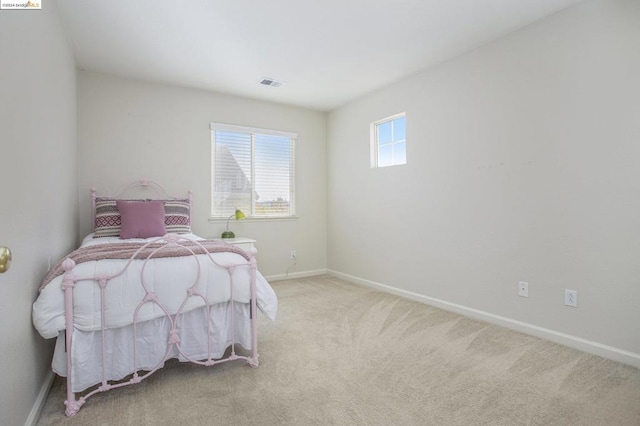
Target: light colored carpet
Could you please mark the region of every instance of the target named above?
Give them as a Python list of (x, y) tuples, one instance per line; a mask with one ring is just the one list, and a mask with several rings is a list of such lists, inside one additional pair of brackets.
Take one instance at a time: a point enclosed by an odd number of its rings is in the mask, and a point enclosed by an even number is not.
[(254, 370), (241, 362), (225, 364), (209, 368), (173, 362), (140, 385), (113, 390), (90, 398), (74, 418), (64, 417), (64, 381), (57, 377), (37, 425), (310, 425), (640, 425), (640, 370), (503, 328), (467, 318), (422, 304), (354, 285), (330, 276), (274, 282), (280, 304), (277, 322), (273, 323), (261, 316), (259, 344), (261, 366)]

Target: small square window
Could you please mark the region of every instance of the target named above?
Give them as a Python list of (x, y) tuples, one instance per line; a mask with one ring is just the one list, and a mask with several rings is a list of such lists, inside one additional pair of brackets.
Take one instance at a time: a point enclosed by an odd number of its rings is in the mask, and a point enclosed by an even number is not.
[(375, 122), (371, 124), (371, 150), (372, 168), (383, 167), (406, 164), (406, 116), (404, 112)]

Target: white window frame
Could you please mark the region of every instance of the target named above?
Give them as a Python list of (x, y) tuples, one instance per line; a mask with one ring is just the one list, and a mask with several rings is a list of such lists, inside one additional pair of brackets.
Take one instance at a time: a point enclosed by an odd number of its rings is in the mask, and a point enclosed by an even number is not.
[(370, 124), (371, 146), (371, 168), (383, 168), (407, 164), (406, 151), (407, 146), (406, 131), (406, 123), (405, 126), (405, 139), (398, 141), (393, 141), (391, 145), (395, 145), (399, 143), (405, 143), (405, 161), (401, 163), (393, 161), (391, 164), (385, 165), (379, 165), (379, 146), (378, 127), (381, 125), (404, 117), (406, 122), (406, 112), (402, 112), (376, 121)]
[(211, 195), (210, 216), (210, 220), (226, 220), (228, 215), (215, 213), (215, 198), (214, 194), (215, 184), (215, 162), (216, 158), (215, 133), (216, 130), (223, 131), (245, 133), (250, 133), (252, 141), (251, 152), (251, 179), (252, 185), (255, 185), (254, 153), (254, 148), (255, 135), (260, 135), (279, 136), (289, 138), (290, 142), (289, 171), (289, 215), (255, 215), (256, 205), (254, 197), (251, 197), (251, 212), (243, 211), (247, 219), (272, 220), (293, 219), (297, 218), (296, 214), (295, 191), (295, 147), (298, 133), (253, 127), (210, 122), (211, 142), (211, 182), (210, 191)]

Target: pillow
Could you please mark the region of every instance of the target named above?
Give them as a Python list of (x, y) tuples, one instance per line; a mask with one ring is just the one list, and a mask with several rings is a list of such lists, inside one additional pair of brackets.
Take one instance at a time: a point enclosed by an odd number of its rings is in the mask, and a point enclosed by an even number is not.
[(109, 198), (96, 197), (95, 204), (94, 238), (103, 237), (118, 237), (120, 233), (121, 221), (121, 215), (117, 208), (115, 199)]
[[(95, 204), (94, 238), (105, 237), (119, 237), (121, 226), (121, 216), (116, 204), (117, 199), (108, 197), (96, 197)], [(191, 232), (190, 223), (190, 203), (189, 199), (170, 199), (166, 200), (156, 200), (163, 201), (165, 205), (165, 225), (167, 233), (177, 233), (182, 234)], [(146, 201), (143, 199), (123, 200), (124, 201)]]
[(121, 221), (120, 238), (126, 239), (131, 238), (145, 238), (162, 236), (166, 234), (166, 230), (164, 222), (165, 216), (164, 201), (154, 201), (144, 202), (117, 200), (116, 203), (117, 208), (121, 215)]
[(165, 224), (167, 232), (183, 234), (191, 232), (190, 223), (190, 203), (189, 199), (176, 199), (172, 200), (164, 200), (165, 216)]

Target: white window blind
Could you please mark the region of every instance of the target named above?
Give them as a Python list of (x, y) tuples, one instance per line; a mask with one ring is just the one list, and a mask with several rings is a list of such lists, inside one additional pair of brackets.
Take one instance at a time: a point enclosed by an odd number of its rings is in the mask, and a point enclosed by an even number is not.
[(294, 181), (294, 148), (297, 135), (293, 133), (221, 124), (211, 123), (212, 143), (212, 202), (211, 213), (212, 217), (225, 218), (234, 213), (236, 208), (241, 210), (249, 217), (287, 217), (295, 215)]

